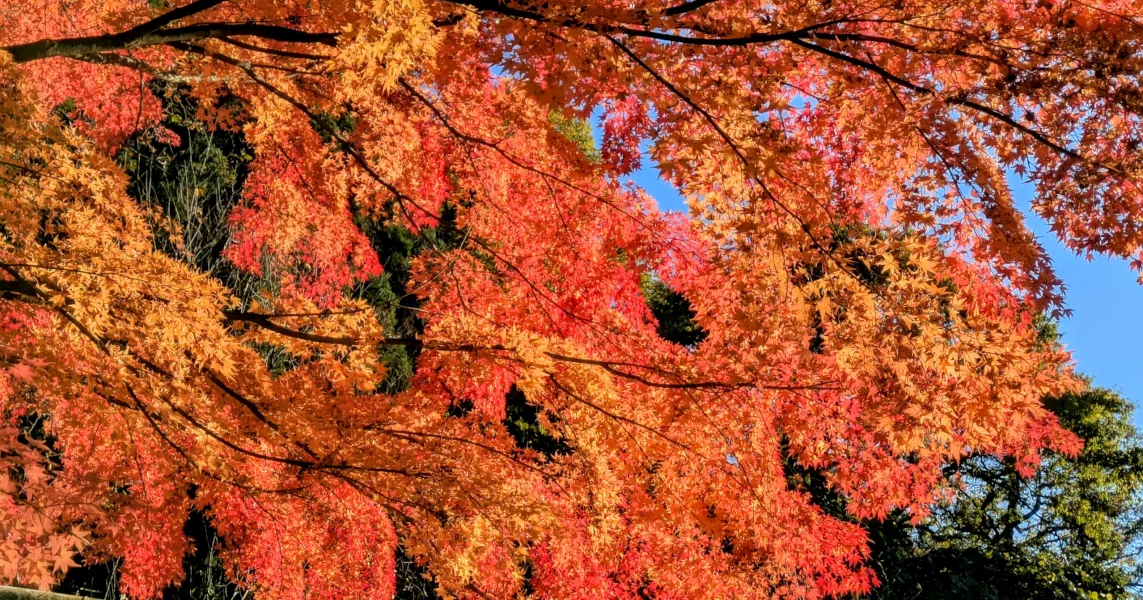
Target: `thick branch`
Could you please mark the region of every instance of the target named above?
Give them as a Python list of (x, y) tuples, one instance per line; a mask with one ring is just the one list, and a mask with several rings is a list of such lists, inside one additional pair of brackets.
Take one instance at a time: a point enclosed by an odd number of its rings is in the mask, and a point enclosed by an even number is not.
[(177, 21), (205, 11), (228, 0), (197, 0), (181, 7), (173, 9), (158, 16), (147, 22), (128, 30), (127, 34), (139, 36), (148, 34), (159, 30)]
[[(509, 4), (500, 0), (449, 0), (455, 4), (468, 6), (480, 11), (495, 13), (512, 18), (523, 19), (565, 27), (577, 28), (602, 34), (621, 34), (637, 37), (643, 37), (663, 41), (692, 43), (708, 45), (742, 45), (773, 42), (799, 35), (804, 35), (807, 30), (773, 33), (757, 33), (735, 38), (697, 38), (630, 27), (624, 24), (610, 24), (589, 22), (571, 18), (561, 18)], [(676, 6), (677, 12), (672, 14), (681, 14), (687, 10)]]
[(223, 42), (241, 48), (261, 53), (273, 55), (288, 58), (319, 61), (326, 60), (330, 58), (329, 56), (319, 55), (310, 53), (298, 52), (269, 48), (229, 38), (219, 38)]
[(195, 75), (184, 75), (172, 72), (162, 71), (155, 68), (146, 62), (124, 54), (108, 53), (84, 55), (72, 57), (76, 60), (97, 64), (122, 66), (138, 71), (159, 80), (182, 84), (193, 83), (202, 81), (203, 77)]
[[(213, 22), (193, 24), (174, 28), (166, 27), (180, 20), (199, 14), (223, 3), (228, 0), (197, 0), (184, 6), (171, 10), (133, 28), (117, 33), (70, 38), (48, 39), (0, 48), (12, 55), (16, 63), (24, 63), (51, 57), (78, 57), (152, 46), (209, 39), (218, 39), (249, 49), (282, 56), (311, 59), (324, 58), (314, 55), (259, 47), (228, 39), (233, 37), (244, 36), (279, 42), (335, 46), (339, 35), (335, 32), (309, 32), (282, 26), (248, 22)], [(432, 23), (437, 27), (448, 27), (460, 22), (465, 13), (457, 13), (436, 19)]]
[(201, 23), (178, 28), (162, 30), (138, 34), (131, 30), (122, 33), (61, 39), (46, 40), (6, 47), (16, 63), (24, 63), (51, 57), (76, 57), (107, 52), (183, 42), (239, 36), (255, 37), (273, 41), (332, 46), (336, 45), (338, 33), (312, 33), (281, 26), (252, 23)]
[(8, 297), (16, 294), (38, 299), (38, 292), (34, 285), (27, 281), (23, 280), (0, 280), (0, 297)]
[(256, 324), (263, 328), (285, 336), (309, 342), (334, 345), (353, 346), (361, 344), (363, 339), (355, 337), (339, 337), (327, 336), (303, 332), (281, 326), (273, 322), (268, 316), (255, 313), (227, 310), (222, 312), (226, 320), (233, 322), (247, 322)]
[(667, 16), (674, 16), (694, 11), (718, 0), (690, 0), (677, 5), (676, 5), (665, 10), (663, 14)]

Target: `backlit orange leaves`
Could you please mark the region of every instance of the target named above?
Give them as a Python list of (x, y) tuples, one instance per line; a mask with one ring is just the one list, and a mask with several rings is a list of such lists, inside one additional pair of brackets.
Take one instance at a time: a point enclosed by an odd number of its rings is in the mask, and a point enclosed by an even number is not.
[[(180, 579), (186, 514), (202, 510), (227, 544), (223, 557), (233, 576), (265, 597), (382, 597), (392, 594), (396, 545), (427, 568), (442, 594), (461, 597), (625, 598), (819, 597), (864, 592), (875, 584), (861, 525), (829, 517), (785, 477), (790, 463), (818, 470), (859, 520), (906, 508), (916, 518), (953, 493), (940, 468), (975, 452), (1010, 456), (1027, 472), (1045, 447), (1073, 453), (1080, 445), (1040, 404), (1040, 397), (1074, 386), (1067, 353), (1040, 334), (1039, 315), (1063, 312), (1061, 285), (1011, 197), (1005, 177), (1015, 172), (1037, 185), (1033, 208), (1077, 251), (1139, 257), (1139, 32), (1136, 4), (771, 2), (749, 0), (537, 3), (491, 0), (295, 3), (270, 0), (199, 0), (160, 8), (136, 2), (71, 5), (44, 0), (25, 10), (0, 9), (0, 340), (3, 485), (0, 577), (46, 587), (80, 551), (88, 561), (124, 556), (124, 590), (145, 599)], [(134, 132), (170, 139), (154, 127), (164, 93), (196, 97), (204, 123), (241, 132), (254, 153), (222, 256), (263, 283), (255, 297), (238, 297), (212, 276), (156, 249), (149, 208), (130, 197), (113, 151)], [(428, 239), (409, 267), (408, 296), (390, 300), (418, 317), (424, 332), (388, 330), (353, 287), (392, 274), (362, 226), (403, 227)], [(687, 298), (706, 339), (687, 346), (660, 338), (642, 292), (647, 280), (664, 282)], [(692, 218), (666, 213), (623, 177), (649, 157), (688, 199)], [(519, 443), (505, 424), (508, 393), (522, 393), (542, 429), (567, 451), (546, 453)], [(378, 394), (392, 348), (408, 348), (416, 367), (407, 388)], [(599, 158), (564, 137), (555, 123), (599, 117)], [(428, 234), (444, 226), (457, 233), (446, 241)]]

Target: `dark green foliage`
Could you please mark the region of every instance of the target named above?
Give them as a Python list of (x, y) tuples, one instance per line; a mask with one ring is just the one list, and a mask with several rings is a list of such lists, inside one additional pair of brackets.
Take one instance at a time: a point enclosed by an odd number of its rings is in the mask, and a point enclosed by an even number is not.
[[(239, 273), (222, 255), (231, 236), (227, 220), (231, 209), (240, 201), (252, 150), (238, 133), (210, 129), (196, 119), (198, 105), (176, 89), (155, 89), (163, 103), (165, 115), (161, 125), (176, 134), (180, 142), (175, 146), (160, 140), (153, 129), (133, 136), (116, 157), (130, 178), (127, 191), (140, 202), (153, 208), (152, 228), (157, 249), (219, 279), (246, 303), (263, 293), (275, 293), (274, 282)], [(358, 218), (358, 224), (369, 237), (385, 268), (384, 274), (360, 285), (353, 293), (369, 302), (389, 336), (415, 337), (423, 331), (424, 322), (418, 317), (419, 302), (408, 286), (414, 257), (459, 247), (465, 235), (456, 226), (456, 206), (445, 205), (440, 225), (413, 233), (403, 227)], [(164, 600), (236, 600), (253, 596), (229, 579), (217, 555), (222, 542), (200, 513), (195, 512), (184, 528), (196, 551), (184, 559), (186, 581), (165, 591)], [(118, 560), (71, 569), (57, 591), (109, 599), (118, 598)], [(425, 577), (427, 572), (399, 548), (397, 558), (397, 597), (401, 600), (424, 600), (436, 598), (435, 583)], [(379, 358), (390, 369), (378, 392), (395, 393), (406, 389), (413, 372), (417, 352), (415, 348), (380, 346)], [(255, 348), (276, 377), (297, 366), (298, 359), (274, 344), (258, 344)], [(348, 133), (355, 125), (347, 112), (339, 116), (321, 115), (314, 128), (331, 140), (333, 131)], [(28, 432), (43, 434), (43, 419), (28, 417)], [(74, 105), (60, 105), (57, 112), (65, 121), (74, 111)]]
[(663, 339), (689, 347), (699, 344), (706, 338), (707, 334), (694, 320), (695, 315), (688, 300), (661, 281), (649, 276), (644, 276), (642, 290), (648, 306), (658, 322), (657, 333)]
[(339, 137), (344, 137), (352, 133), (356, 126), (356, 119), (348, 110), (335, 114), (328, 112), (319, 112), (311, 120), (311, 126), (318, 134), (324, 143), (330, 143)]
[(806, 468), (790, 457), (787, 451), (785, 442), (783, 442), (783, 452), (786, 456), (783, 467), (787, 485), (791, 489), (810, 494), (814, 502), (818, 506), (827, 514), (836, 518), (850, 521), (854, 520), (846, 512), (846, 505), (844, 497), (835, 493), (829, 488), (824, 475), (819, 469)]
[(435, 600), (439, 597), (436, 592), (436, 585), (424, 566), (417, 564), (415, 560), (406, 553), (402, 547), (398, 546), (396, 557), (396, 592), (394, 600)]
[(551, 111), (549, 115), (549, 121), (556, 131), (572, 142), (578, 147), (589, 164), (596, 165), (602, 163), (602, 156), (598, 148), (596, 147), (591, 124), (582, 119), (564, 117), (562, 113), (557, 111)]
[(1143, 580), (1136, 559), (1141, 548), (1143, 527), (1143, 444), (1130, 423), (1132, 405), (1116, 394), (1101, 388), (1044, 400), (1046, 406), (1059, 417), (1063, 425), (1085, 439), (1085, 448), (1075, 459), (1048, 454), (1041, 469), (1031, 479), (1019, 476), (1012, 461), (976, 455), (948, 469), (949, 475), (960, 474), (967, 487), (954, 503), (937, 508), (933, 517), (913, 531), (902, 518), (874, 527), (875, 564), (884, 583), (871, 597), (882, 599), (973, 599), (1022, 600), (1028, 598), (1051, 600), (1080, 598), (1114, 600), (1133, 598)]
[[(240, 200), (253, 151), (240, 133), (210, 129), (196, 117), (200, 106), (177, 87), (154, 89), (163, 104), (164, 116), (161, 125), (179, 138), (177, 145), (159, 140), (154, 129), (135, 134), (118, 153), (117, 160), (129, 176), (128, 193), (154, 210), (151, 221), (156, 249), (197, 269), (212, 274), (246, 304), (260, 294), (275, 293), (275, 282), (240, 271), (222, 256), (230, 238), (229, 213)], [(297, 360), (273, 345), (263, 344), (255, 348), (263, 357), (274, 375), (279, 375), (296, 366)]]
[(245, 301), (272, 289), (274, 283), (240, 271), (223, 258), (222, 253), (230, 239), (230, 228), (227, 220), (231, 209), (239, 202), (253, 152), (240, 133), (209, 128), (196, 118), (199, 104), (177, 88), (164, 89), (158, 88), (154, 91), (163, 102), (164, 118), (160, 125), (180, 138), (176, 145), (163, 141), (154, 128), (134, 135), (119, 152), (117, 160), (130, 177), (128, 193), (142, 203), (156, 209), (152, 219), (152, 228), (157, 249), (202, 271), (212, 274)]
[(69, 98), (52, 108), (51, 114), (60, 120), (65, 125), (71, 125), (73, 121), (73, 115), (75, 115), (77, 108), (77, 104), (73, 98)]
[[(377, 318), (387, 335), (395, 337), (414, 337), (423, 330), (424, 322), (418, 315), (419, 300), (408, 291), (412, 259), (423, 247), (425, 241), (404, 228), (391, 225), (378, 225), (370, 224), (363, 228), (383, 263), (384, 273), (359, 285), (353, 292), (358, 297), (367, 301), (374, 310)], [(406, 389), (413, 372), (417, 349), (403, 346), (380, 346), (378, 350), (380, 360), (388, 367), (388, 372), (378, 391), (385, 393), (397, 393)]]
[[(413, 259), (425, 252), (441, 252), (459, 247), (465, 236), (458, 228), (456, 207), (450, 204), (442, 206), (440, 223), (434, 228), (422, 228), (416, 235), (404, 227), (358, 218), (358, 224), (367, 236), (382, 262), (384, 269), (382, 274), (359, 285), (353, 292), (356, 297), (364, 299), (374, 310), (377, 318), (389, 337), (415, 337), (423, 331), (425, 321), (419, 317), (420, 302), (409, 288)], [(406, 389), (414, 370), (415, 359), (419, 351), (411, 346), (378, 346), (379, 359), (390, 369), (377, 391), (384, 393), (396, 393)]]
[[(396, 337), (414, 337), (423, 333), (424, 321), (419, 315), (420, 302), (409, 286), (413, 260), (419, 256), (432, 260), (432, 254), (461, 247), (465, 238), (464, 232), (457, 227), (457, 205), (447, 204), (442, 207), (440, 224), (432, 228), (423, 228), (415, 234), (405, 228), (386, 223), (359, 218), (358, 223), (383, 263), (384, 273), (358, 286), (352, 293), (369, 303), (387, 334)], [(549, 456), (571, 452), (566, 445), (546, 432), (539, 422), (537, 408), (527, 403), (522, 393), (513, 389), (506, 398), (506, 416), (504, 424), (521, 448), (530, 448)], [(438, 598), (435, 584), (424, 567), (418, 564), (399, 545), (397, 556), (397, 600), (434, 600)], [(377, 391), (383, 393), (397, 393), (406, 389), (414, 372), (418, 348), (405, 346), (380, 346), (377, 353), (389, 371)], [(472, 412), (472, 402), (461, 398), (449, 408), (449, 416), (463, 418)]]
[(265, 342), (260, 342), (252, 345), (253, 349), (262, 357), (266, 364), (269, 372), (273, 377), (278, 377), (295, 368), (301, 363), (297, 356), (291, 354), (282, 346)]
[(163, 600), (242, 600), (253, 598), (253, 594), (230, 580), (219, 556), (222, 544), (214, 529), (202, 513), (194, 511), (184, 526), (184, 532), (192, 542), (194, 552), (184, 558), (185, 581), (178, 588), (169, 588), (164, 592)]
[[(254, 597), (252, 592), (241, 587), (230, 580), (219, 556), (221, 542), (212, 526), (201, 512), (196, 511), (191, 513), (184, 527), (184, 533), (191, 542), (193, 552), (183, 558), (183, 566), (186, 577), (181, 585), (167, 588), (162, 595), (162, 600), (246, 600)], [(64, 580), (57, 586), (56, 591), (101, 600), (118, 600), (120, 596), (118, 589), (118, 559), (104, 563), (80, 566), (69, 570)]]
[(68, 570), (63, 580), (58, 583), (54, 590), (59, 593), (77, 595), (87, 598), (102, 600), (118, 600), (120, 596), (118, 590), (119, 559), (114, 559), (104, 563), (74, 567)]
[[(358, 219), (358, 224), (383, 262), (384, 273), (358, 286), (352, 293), (369, 303), (387, 334), (396, 337), (414, 337), (423, 333), (424, 321), (419, 315), (420, 302), (409, 286), (413, 260), (420, 256), (432, 260), (432, 254), (461, 247), (465, 238), (465, 233), (456, 226), (457, 205), (447, 204), (442, 207), (440, 223), (435, 227), (422, 229), (416, 234), (405, 228), (382, 222)], [(533, 449), (548, 456), (570, 453), (570, 448), (560, 440), (549, 434), (539, 422), (539, 409), (527, 403), (523, 394), (513, 388), (506, 397), (506, 417), (503, 423), (520, 448)], [(435, 585), (426, 569), (398, 547), (397, 560), (397, 600), (434, 600), (438, 598)], [(398, 393), (406, 389), (415, 370), (415, 363), (419, 351), (416, 347), (383, 345), (378, 348), (379, 359), (389, 368), (386, 377), (377, 390), (382, 393)], [(450, 406), (448, 416), (463, 419), (471, 413), (474, 404), (468, 399), (459, 399)]]
[[(166, 111), (161, 126), (178, 136), (177, 145), (158, 137), (158, 127), (138, 133), (126, 142), (116, 158), (129, 177), (128, 192), (143, 205), (152, 209), (151, 223), (156, 249), (218, 278), (238, 296), (249, 301), (266, 283), (236, 270), (221, 256), (229, 237), (227, 217), (231, 208), (239, 201), (249, 162), (253, 159), (251, 150), (239, 133), (210, 130), (196, 119), (198, 105), (178, 89), (154, 88)], [(202, 513), (193, 513), (184, 530), (196, 550), (184, 559), (186, 582), (163, 592), (166, 600), (235, 600), (252, 596), (228, 579), (217, 556), (217, 539)], [(120, 598), (118, 579), (119, 560), (114, 559), (69, 570), (56, 589), (61, 592), (109, 600)], [(45, 424), (51, 416), (28, 414), (18, 421), (24, 435), (45, 445), (49, 465), (58, 466), (54, 440)], [(292, 360), (276, 347), (259, 348), (276, 374), (289, 368)], [(79, 118), (74, 101), (67, 100), (52, 111), (66, 125)], [(59, 242), (52, 216), (45, 213), (42, 227), (43, 243)], [(115, 487), (120, 493), (130, 494), (129, 485)], [(151, 6), (162, 7), (165, 3), (152, 1)]]
[[(538, 451), (548, 457), (571, 454), (572, 449), (562, 439), (552, 436), (540, 421), (540, 408), (528, 402), (524, 394), (514, 387), (507, 393), (506, 402), (506, 416), (504, 420), (504, 424), (516, 442), (519, 447)], [(554, 419), (553, 415), (548, 415), (549, 419)]]
[[(882, 583), (868, 598), (882, 600), (1062, 600), (1066, 599), (1125, 600), (1135, 597), (1143, 578), (1136, 560), (1143, 544), (1143, 443), (1130, 423), (1132, 405), (1109, 390), (1091, 389), (1080, 393), (1045, 399), (1045, 405), (1059, 417), (1063, 425), (1086, 440), (1085, 450), (1074, 459), (1048, 453), (1040, 470), (1030, 478), (1020, 476), (1013, 460), (975, 455), (945, 469), (948, 478), (961, 477), (966, 487), (953, 502), (936, 507), (933, 516), (914, 528), (907, 514), (898, 511), (884, 521), (865, 521), (872, 545), (871, 563)], [(828, 488), (820, 472), (802, 467), (790, 459), (785, 467), (790, 488), (808, 492), (815, 503), (831, 516), (852, 520), (845, 512), (845, 499)]]

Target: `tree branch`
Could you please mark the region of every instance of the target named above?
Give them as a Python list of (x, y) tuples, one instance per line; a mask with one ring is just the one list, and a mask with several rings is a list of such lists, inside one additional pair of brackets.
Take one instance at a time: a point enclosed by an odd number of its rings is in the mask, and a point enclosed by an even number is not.
[(14, 294), (25, 296), (36, 299), (39, 299), (38, 289), (32, 284), (25, 280), (0, 280), (0, 297), (7, 297)]
[(697, 10), (718, 0), (690, 0), (671, 7), (663, 11), (662, 15), (669, 16), (676, 16)]
[(196, 0), (188, 4), (171, 10), (158, 16), (147, 22), (128, 30), (127, 34), (144, 35), (156, 31), (176, 21), (206, 11), (228, 0)]
[[(571, 18), (561, 19), (523, 8), (513, 6), (501, 0), (449, 0), (456, 4), (468, 6), (480, 11), (493, 12), (509, 17), (523, 19), (565, 27), (577, 28), (602, 34), (615, 43), (612, 33), (682, 44), (717, 46), (743, 46), (784, 41), (870, 71), (914, 92), (926, 95), (936, 94), (935, 91), (902, 78), (873, 63), (812, 43), (814, 41), (867, 42), (890, 45), (907, 51), (925, 53), (920, 49), (893, 39), (879, 36), (820, 30), (840, 22), (819, 23), (796, 30), (769, 33), (759, 32), (732, 37), (696, 37), (630, 27), (623, 24), (605, 24), (586, 22)], [(950, 104), (960, 105), (1004, 123), (1060, 154), (1121, 174), (1117, 169), (1088, 159), (1076, 151), (1068, 148), (997, 110), (975, 101), (962, 98), (951, 98)], [(678, 14), (696, 9), (715, 0), (691, 0), (668, 10), (665, 14)], [(953, 49), (950, 54), (972, 59), (998, 63), (996, 59)], [(629, 50), (624, 49), (625, 53), (634, 58)]]
[(312, 33), (281, 26), (252, 23), (202, 23), (182, 27), (137, 34), (130, 30), (121, 33), (97, 36), (44, 40), (3, 48), (13, 56), (15, 63), (24, 63), (51, 57), (75, 57), (114, 51), (191, 41), (239, 36), (247, 36), (281, 42), (335, 46), (339, 33)]
[[(1113, 172), (1117, 170), (1086, 158), (1077, 152), (1055, 142), (1043, 134), (1020, 123), (1010, 116), (988, 106), (963, 97), (954, 96), (947, 99), (950, 104), (963, 106), (997, 120), (1021, 132), (1053, 150), (1071, 158), (1099, 166)], [(865, 70), (870, 71), (893, 83), (922, 95), (935, 95), (937, 91), (902, 78), (894, 74), (877, 64), (800, 39), (794, 39), (789, 41), (810, 51), (817, 52)]]
[(135, 70), (159, 80), (180, 84), (193, 83), (202, 81), (203, 77), (194, 75), (183, 75), (176, 73), (158, 70), (146, 62), (124, 54), (104, 53), (68, 57), (76, 60), (96, 64), (121, 66)]

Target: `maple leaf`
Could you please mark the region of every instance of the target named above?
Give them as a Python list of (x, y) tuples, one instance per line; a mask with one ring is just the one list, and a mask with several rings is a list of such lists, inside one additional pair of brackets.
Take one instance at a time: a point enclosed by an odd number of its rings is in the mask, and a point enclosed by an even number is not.
[(8, 373), (14, 377), (28, 383), (32, 382), (34, 378), (34, 372), (29, 364), (19, 364), (8, 368)]

